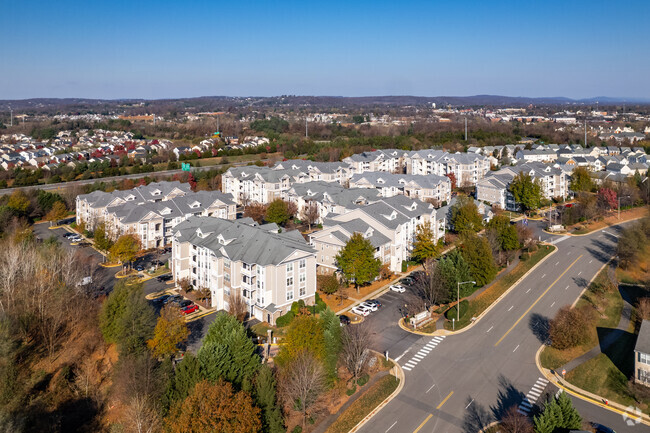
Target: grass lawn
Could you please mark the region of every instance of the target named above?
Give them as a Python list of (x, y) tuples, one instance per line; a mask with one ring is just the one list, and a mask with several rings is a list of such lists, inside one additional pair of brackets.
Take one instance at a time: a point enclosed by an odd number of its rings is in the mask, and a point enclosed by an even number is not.
[(390, 374), (381, 378), (375, 383), (360, 397), (347, 408), (327, 430), (327, 433), (347, 433), (391, 394), (397, 387), (400, 380)]
[[(557, 249), (553, 246), (541, 246), (528, 260), (522, 261), (509, 273), (469, 302), (469, 306), (467, 311), (455, 325), (455, 329), (460, 329), (470, 324), (472, 317), (477, 317), (492, 304), (528, 271), (545, 257)], [(446, 329), (451, 330), (452, 326), (452, 322), (448, 321), (444, 323)]]
[[(540, 355), (540, 362), (545, 368), (552, 369), (556, 369), (587, 352), (597, 345), (599, 341), (597, 329), (612, 329), (617, 327), (620, 320), (621, 314), (623, 307), (623, 300), (619, 291), (612, 287), (611, 289), (602, 294), (597, 294), (589, 290), (585, 292), (576, 304), (576, 308), (589, 308), (597, 319), (590, 329), (589, 338), (585, 343), (580, 346), (561, 350), (546, 346)], [(597, 275), (591, 285), (600, 285), (602, 286), (607, 284), (607, 267)]]
[(578, 223), (572, 227), (578, 230), (572, 230), (571, 226), (566, 229), (573, 234), (586, 234), (596, 230), (611, 226), (620, 222), (637, 218), (647, 215), (647, 208), (644, 206), (621, 211), (620, 221), (618, 218), (618, 213), (615, 211), (610, 212), (607, 216), (597, 221), (593, 221), (584, 223)]
[(568, 382), (585, 390), (604, 397), (608, 399), (627, 406), (631, 405), (639, 407), (644, 413), (650, 413), (650, 400), (635, 401), (627, 386), (628, 378), (633, 374), (634, 364), (634, 347), (636, 340), (636, 335), (625, 332), (614, 344), (603, 353), (568, 372), (566, 378)]
[(643, 284), (650, 279), (650, 246), (646, 245), (646, 246), (636, 261), (636, 263), (631, 265), (626, 269), (620, 267), (616, 269), (616, 275), (618, 280), (624, 283), (631, 284)]

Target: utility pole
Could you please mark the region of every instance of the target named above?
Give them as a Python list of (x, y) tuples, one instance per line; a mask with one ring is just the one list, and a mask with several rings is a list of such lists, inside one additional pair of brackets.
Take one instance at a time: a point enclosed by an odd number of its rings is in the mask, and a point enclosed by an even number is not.
[(220, 132), (220, 117), (221, 116), (217, 115), (217, 132), (221, 133)]
[(11, 115), (10, 120), (10, 126), (13, 126), (13, 110), (10, 106), (10, 111)]
[(305, 122), (305, 137), (309, 138), (308, 137), (308, 119), (306, 115)]
[(156, 117), (154, 113), (153, 116), (153, 124), (155, 128), (156, 122)]
[(588, 146), (587, 141), (587, 121), (585, 117), (584, 125), (585, 141), (585, 148), (589, 147)]
[(468, 132), (467, 119), (465, 116), (465, 141), (467, 141), (468, 137)]

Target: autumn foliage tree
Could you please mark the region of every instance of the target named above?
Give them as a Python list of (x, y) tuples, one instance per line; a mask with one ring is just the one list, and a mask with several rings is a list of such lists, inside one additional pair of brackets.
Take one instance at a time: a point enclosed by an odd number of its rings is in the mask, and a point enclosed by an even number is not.
[(604, 187), (599, 189), (598, 193), (599, 201), (604, 204), (607, 208), (612, 209), (617, 209), (618, 207), (617, 196), (616, 192), (609, 188)]
[(266, 216), (267, 207), (263, 204), (257, 202), (253, 202), (244, 207), (243, 217), (250, 217), (259, 224), (263, 222)]
[(216, 432), (249, 433), (256, 433), (261, 431), (260, 409), (254, 406), (251, 396), (243, 391), (235, 392), (231, 384), (221, 380), (214, 383), (204, 380), (197, 383), (187, 398), (173, 408), (165, 423), (168, 431), (172, 433), (193, 433)]
[(121, 235), (110, 249), (110, 255), (122, 263), (130, 262), (134, 260), (137, 254), (140, 250), (140, 240), (135, 235), (129, 234)]
[(428, 259), (436, 257), (440, 252), (441, 247), (436, 241), (433, 228), (430, 221), (426, 221), (416, 227), (415, 240), (413, 243), (412, 258), (419, 262), (423, 262)]
[(65, 205), (62, 201), (56, 201), (53, 205), (49, 212), (45, 215), (44, 219), (48, 221), (55, 222), (65, 218), (67, 215), (67, 209)]
[(154, 356), (163, 358), (176, 354), (178, 344), (186, 340), (189, 334), (186, 323), (178, 308), (171, 305), (166, 305), (162, 310), (156, 325), (153, 338), (147, 341), (147, 345), (151, 350)]
[(589, 321), (585, 312), (579, 309), (574, 309), (569, 306), (566, 306), (559, 310), (555, 317), (551, 320), (549, 328), (549, 334), (551, 339), (551, 343), (553, 347), (561, 350), (578, 346), (587, 340), (588, 336), (588, 325)]
[(343, 274), (348, 281), (353, 281), (357, 290), (359, 286), (370, 282), (378, 275), (381, 264), (380, 260), (375, 257), (375, 249), (370, 242), (359, 233), (354, 233), (350, 238), (343, 249), (336, 255), (336, 261)]

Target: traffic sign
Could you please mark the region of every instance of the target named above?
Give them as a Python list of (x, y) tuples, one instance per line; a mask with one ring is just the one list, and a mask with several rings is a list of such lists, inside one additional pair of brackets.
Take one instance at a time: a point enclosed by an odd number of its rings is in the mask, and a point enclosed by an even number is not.
[(190, 163), (182, 163), (182, 171), (190, 171), (191, 167)]

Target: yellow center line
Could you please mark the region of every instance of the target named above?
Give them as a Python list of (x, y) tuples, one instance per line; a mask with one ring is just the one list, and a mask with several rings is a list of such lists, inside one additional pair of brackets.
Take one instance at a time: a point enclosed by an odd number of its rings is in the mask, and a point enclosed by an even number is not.
[(447, 396), (436, 408), (438, 410), (445, 404), (448, 399), (452, 396), (453, 392), (452, 390)]
[(571, 268), (583, 255), (580, 255), (577, 259), (573, 261), (569, 267), (544, 291), (537, 299), (525, 312), (512, 326), (494, 345), (496, 348), (502, 341), (534, 307), (548, 292)]
[(417, 433), (428, 421), (432, 416), (432, 414), (429, 414), (427, 418), (421, 423), (413, 433)]

